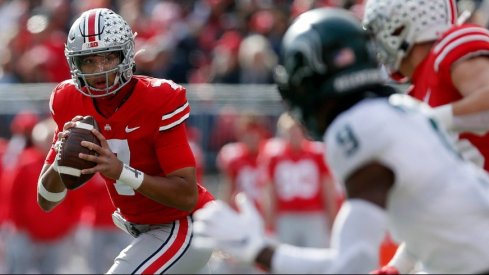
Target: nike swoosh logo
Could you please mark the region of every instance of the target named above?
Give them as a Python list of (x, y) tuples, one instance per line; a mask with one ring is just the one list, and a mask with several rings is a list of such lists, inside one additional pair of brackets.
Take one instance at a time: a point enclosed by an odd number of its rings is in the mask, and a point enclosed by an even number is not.
[(140, 128), (140, 126), (135, 127), (131, 128), (130, 128), (127, 126), (126, 125), (125, 131), (126, 133), (130, 133)]

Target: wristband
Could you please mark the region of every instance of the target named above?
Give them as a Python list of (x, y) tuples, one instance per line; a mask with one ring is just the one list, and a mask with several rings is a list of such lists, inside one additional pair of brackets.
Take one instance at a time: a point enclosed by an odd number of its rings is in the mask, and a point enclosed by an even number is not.
[(38, 184), (38, 193), (45, 199), (51, 202), (58, 202), (64, 199), (67, 193), (67, 189), (65, 188), (62, 192), (58, 192), (56, 193), (48, 191), (40, 181)]
[(141, 185), (143, 181), (144, 175), (144, 173), (134, 168), (133, 168), (126, 164), (124, 164), (123, 167), (122, 171), (118, 180), (127, 185), (131, 187), (135, 190), (137, 190)]
[(401, 243), (396, 251), (396, 252), (392, 258), (387, 265), (388, 266), (393, 267), (398, 270), (398, 274), (406, 274), (411, 273), (411, 272), (415, 267), (417, 261), (415, 257), (408, 251), (407, 251), (405, 243)]
[(481, 135), (485, 134), (489, 129), (489, 111), (485, 110), (487, 111), (482, 111), (474, 113), (463, 115), (458, 116), (454, 116), (453, 121), (453, 126), (455, 131), (462, 132), (470, 132)]

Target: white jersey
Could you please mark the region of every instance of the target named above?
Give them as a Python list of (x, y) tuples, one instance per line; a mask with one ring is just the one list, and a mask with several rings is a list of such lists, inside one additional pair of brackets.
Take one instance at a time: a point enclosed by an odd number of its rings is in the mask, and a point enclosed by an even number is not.
[(338, 181), (344, 182), (349, 175), (366, 163), (373, 161), (377, 161), (392, 169), (395, 175), (395, 183), (388, 196), (386, 209), (388, 228), (397, 241), (404, 241), (408, 250), (421, 261), (426, 271), (430, 273), (465, 273), (489, 271), (489, 178), (484, 171), (461, 159), (444, 132), (438, 129), (436, 124), (418, 111), (412, 111), (420, 107), (409, 100), (398, 100), (404, 95), (395, 95), (388, 99), (373, 99), (364, 101), (338, 116), (325, 135), (326, 151), (327, 160), (333, 175)]

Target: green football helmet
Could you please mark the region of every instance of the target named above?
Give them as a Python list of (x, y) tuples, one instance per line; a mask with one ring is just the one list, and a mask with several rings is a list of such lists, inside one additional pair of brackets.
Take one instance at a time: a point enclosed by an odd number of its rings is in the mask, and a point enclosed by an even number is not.
[(275, 71), (275, 80), (279, 91), (291, 114), (303, 124), (311, 137), (320, 140), (328, 126), (337, 115), (371, 92), (366, 92), (375, 87), (381, 87), (386, 78), (382, 73), (375, 54), (374, 44), (372, 38), (362, 27), (360, 20), (348, 11), (343, 9), (326, 7), (308, 11), (300, 15), (289, 27), (284, 36), (282, 43), (282, 61)]

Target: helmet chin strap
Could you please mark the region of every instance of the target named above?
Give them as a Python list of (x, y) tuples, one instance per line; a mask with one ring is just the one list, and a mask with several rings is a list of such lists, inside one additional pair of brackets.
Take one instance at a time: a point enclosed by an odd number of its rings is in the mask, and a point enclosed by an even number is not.
[(115, 86), (119, 81), (119, 74), (117, 73), (114, 79), (114, 81), (112, 85), (114, 88)]
[(457, 25), (461, 25), (467, 21), (470, 17), (473, 14), (470, 11), (466, 10), (465, 9), (457, 19), (456, 23)]

